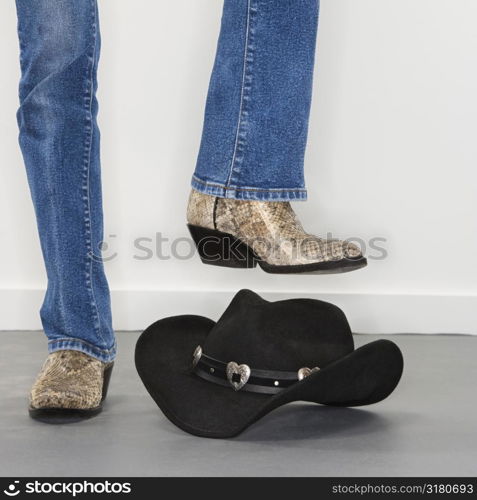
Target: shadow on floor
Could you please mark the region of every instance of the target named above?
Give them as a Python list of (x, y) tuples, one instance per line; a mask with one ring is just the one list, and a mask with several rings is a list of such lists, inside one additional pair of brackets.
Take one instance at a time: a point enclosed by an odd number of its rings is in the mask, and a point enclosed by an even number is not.
[(323, 437), (330, 438), (338, 435), (359, 434), (364, 435), (382, 432), (389, 425), (386, 418), (370, 411), (358, 409), (325, 407), (312, 404), (295, 404), (282, 407), (259, 421), (237, 438), (238, 441), (286, 441), (305, 440)]

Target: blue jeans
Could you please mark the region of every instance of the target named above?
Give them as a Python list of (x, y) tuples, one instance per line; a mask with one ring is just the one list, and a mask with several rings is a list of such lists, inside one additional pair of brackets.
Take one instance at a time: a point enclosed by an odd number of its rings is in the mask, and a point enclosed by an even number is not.
[(204, 130), (197, 166), (192, 182), (193, 188), (208, 195), (245, 200), (278, 201), (306, 200), (306, 193), (303, 169), (305, 147), (307, 139), (319, 6), (319, 0), (225, 0), (221, 33), (207, 101)]
[[(116, 345), (111, 318), (110, 294), (100, 255), (103, 227), (100, 168), (99, 133), (97, 122), (96, 78), (100, 49), (100, 37), (97, 0), (16, 0), (21, 57), (20, 107), (18, 113), (21, 145), (37, 219), (48, 282), (41, 318), (51, 352), (66, 349), (78, 350), (106, 362), (115, 359)], [(196, 190), (217, 196), (251, 200), (289, 200), (306, 198), (303, 170), (303, 161), (307, 134), (319, 0), (225, 0), (222, 26), (207, 104), (203, 137), (193, 183)]]

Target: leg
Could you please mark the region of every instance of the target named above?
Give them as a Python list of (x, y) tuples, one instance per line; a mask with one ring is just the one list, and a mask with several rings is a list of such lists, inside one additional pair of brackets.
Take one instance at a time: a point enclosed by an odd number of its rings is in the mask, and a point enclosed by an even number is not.
[(245, 200), (281, 201), (306, 199), (303, 168), (312, 90), (312, 84), (319, 4), (318, 0), (225, 0), (221, 32), (215, 66), (212, 75), (206, 111), (203, 137), (196, 170), (193, 180), (193, 187), (202, 193), (221, 197)]
[(207, 103), (203, 137), (187, 212), (188, 225), (202, 260), (206, 264), (243, 268), (259, 266), (268, 273), (333, 273), (350, 271), (364, 267), (367, 263), (359, 248), (345, 241), (324, 239), (308, 234), (297, 219), (289, 200), (306, 200), (303, 167), (308, 128), (319, 4), (319, 0), (225, 0), (222, 28)]
[(100, 48), (100, 38), (96, 0), (16, 0), (21, 54), (20, 107), (18, 113), (21, 146), (36, 214), (48, 280), (47, 292), (41, 311), (41, 317), (51, 353), (62, 350), (80, 351), (103, 362), (111, 362), (115, 355), (115, 341), (111, 323), (109, 291), (102, 263), (98, 257), (103, 232), (99, 152), (99, 132), (96, 120), (98, 106), (95, 95), (97, 86), (96, 74)]

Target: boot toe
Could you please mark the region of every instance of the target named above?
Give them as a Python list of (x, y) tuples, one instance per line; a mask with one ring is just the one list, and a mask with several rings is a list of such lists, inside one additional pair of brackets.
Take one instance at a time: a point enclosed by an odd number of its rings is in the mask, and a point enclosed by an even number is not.
[(61, 409), (88, 410), (100, 406), (102, 398), (103, 378), (105, 364), (85, 354), (74, 351), (58, 351), (49, 355), (31, 390), (30, 397), (30, 409)]
[(356, 245), (352, 243), (348, 242), (343, 242), (343, 248), (345, 257), (355, 259), (359, 258), (363, 256), (361, 249)]
[(80, 392), (69, 390), (66, 388), (61, 389), (57, 388), (46, 388), (38, 392), (32, 391), (30, 402), (31, 409), (75, 409), (82, 410), (95, 408), (100, 405), (101, 400), (100, 396), (89, 391)]

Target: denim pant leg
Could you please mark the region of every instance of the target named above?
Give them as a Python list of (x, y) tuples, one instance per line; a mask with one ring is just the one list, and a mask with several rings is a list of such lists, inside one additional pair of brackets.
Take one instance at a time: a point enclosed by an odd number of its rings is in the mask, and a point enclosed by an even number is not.
[(99, 151), (99, 131), (97, 125), (96, 75), (100, 49), (100, 38), (96, 0), (16, 0), (21, 57), (20, 107), (18, 113), (20, 140), (36, 215), (48, 281), (47, 291), (41, 311), (42, 324), (49, 341), (49, 352), (65, 349), (79, 350), (105, 362), (114, 359), (116, 347), (112, 326), (109, 290), (99, 252), (103, 229)]
[(221, 30), (206, 108), (203, 136), (196, 169), (191, 186), (200, 192), (226, 198), (269, 201), (305, 200), (306, 196), (303, 168), (310, 109), (319, 5), (319, 0), (225, 0)]

